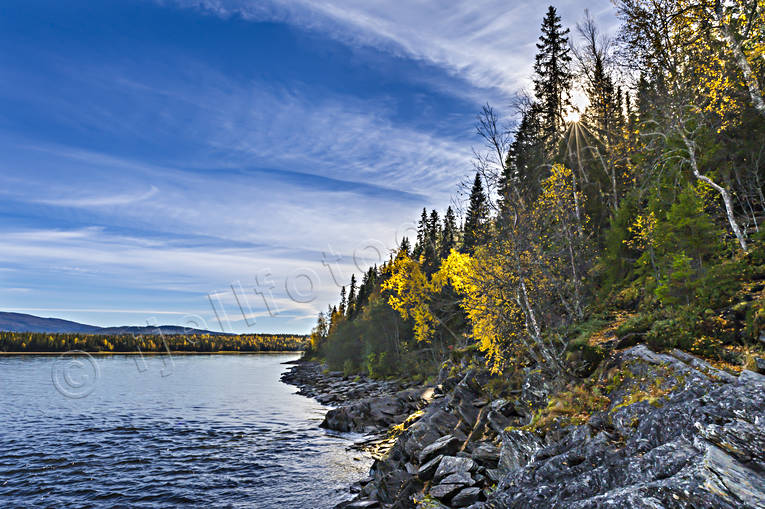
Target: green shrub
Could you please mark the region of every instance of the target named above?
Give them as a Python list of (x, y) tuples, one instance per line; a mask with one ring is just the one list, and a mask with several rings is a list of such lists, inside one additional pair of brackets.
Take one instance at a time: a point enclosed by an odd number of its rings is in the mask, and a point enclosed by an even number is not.
[(613, 307), (617, 309), (630, 310), (636, 309), (640, 301), (641, 290), (634, 284), (619, 291), (611, 300)]
[(653, 325), (656, 321), (662, 318), (662, 311), (654, 311), (652, 312), (645, 312), (639, 313), (628, 318), (618, 327), (616, 328), (615, 333), (617, 337), (622, 337), (630, 333), (646, 333)]
[(723, 351), (722, 345), (722, 341), (718, 338), (702, 335), (695, 339), (690, 347), (690, 351), (694, 354), (707, 358), (716, 359), (720, 359)]
[(356, 372), (356, 368), (352, 360), (347, 358), (343, 364), (343, 372), (345, 376), (348, 376)]
[(681, 315), (678, 317), (655, 321), (646, 335), (646, 341), (649, 346), (656, 350), (662, 350), (670, 348), (679, 348), (685, 350), (690, 350), (694, 343), (695, 327), (695, 323), (689, 315)]
[(567, 345), (566, 361), (577, 376), (586, 377), (593, 373), (604, 357), (604, 352), (599, 346), (591, 346), (588, 342), (589, 336), (584, 336), (573, 340)]
[(385, 378), (393, 375), (397, 372), (395, 363), (393, 362), (394, 356), (384, 351), (377, 354), (371, 353), (367, 356), (367, 360), (366, 364), (369, 375), (373, 378)]
[(749, 268), (744, 262), (737, 260), (727, 261), (720, 264), (710, 267), (704, 275), (695, 284), (695, 302), (714, 309), (718, 309), (730, 304), (732, 297), (741, 289), (742, 283), (742, 278), (746, 277)]
[(683, 253), (672, 253), (671, 270), (667, 276), (659, 282), (658, 286), (654, 290), (654, 294), (663, 305), (690, 304), (693, 288), (693, 278), (695, 272), (691, 265), (692, 259)]

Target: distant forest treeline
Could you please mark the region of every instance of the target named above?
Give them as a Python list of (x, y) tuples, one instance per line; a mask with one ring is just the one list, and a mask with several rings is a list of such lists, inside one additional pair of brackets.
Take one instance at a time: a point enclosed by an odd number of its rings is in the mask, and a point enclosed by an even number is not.
[(227, 336), (202, 334), (188, 335), (143, 335), (139, 336), (127, 335), (90, 335), (62, 333), (0, 332), (0, 352), (64, 352), (74, 350), (80, 350), (90, 352), (159, 352), (168, 351), (211, 352), (231, 351), (242, 352), (299, 351), (305, 348), (307, 338), (303, 336), (283, 334), (225, 335)]

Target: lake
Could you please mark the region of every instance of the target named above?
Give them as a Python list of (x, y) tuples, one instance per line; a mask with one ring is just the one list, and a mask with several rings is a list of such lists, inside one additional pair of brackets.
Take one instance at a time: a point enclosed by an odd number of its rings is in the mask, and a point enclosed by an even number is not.
[(256, 354), (248, 355), (79, 356), (64, 358), (53, 356), (0, 356), (0, 504), (4, 507), (216, 507), (315, 508), (330, 507), (348, 497), (348, 485), (366, 475), (372, 460), (349, 447), (354, 435), (331, 433), (318, 427), (327, 409), (313, 400), (296, 394), (296, 388), (279, 382), (279, 375), (288, 367), (281, 363), (298, 358), (296, 354)]

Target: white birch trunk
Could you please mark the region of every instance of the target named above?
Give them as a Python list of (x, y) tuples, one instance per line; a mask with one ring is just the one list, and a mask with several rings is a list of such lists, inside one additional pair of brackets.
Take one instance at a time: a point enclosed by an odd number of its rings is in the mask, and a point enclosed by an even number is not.
[(695, 145), (687, 137), (684, 133), (680, 133), (687, 148), (692, 171), (695, 177), (713, 187), (721, 196), (725, 206), (727, 218), (730, 224), (731, 228), (739, 243), (745, 253), (748, 249), (745, 235), (740, 228), (734, 216), (733, 203), (732, 199), (728, 191), (723, 187), (714, 182), (711, 178), (701, 174), (698, 167), (695, 155)]

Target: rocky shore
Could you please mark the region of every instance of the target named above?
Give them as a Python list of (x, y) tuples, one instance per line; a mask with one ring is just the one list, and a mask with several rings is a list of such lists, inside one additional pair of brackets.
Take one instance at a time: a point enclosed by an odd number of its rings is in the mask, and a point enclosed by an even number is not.
[(335, 407), (327, 413), (321, 427), (337, 431), (347, 432), (351, 431), (373, 435), (387, 431), (391, 426), (399, 424), (426, 404), (427, 390), (414, 384), (407, 384), (395, 381), (379, 381), (364, 377), (353, 377), (345, 376), (340, 372), (324, 372), (320, 364), (312, 362), (300, 362), (283, 374), (281, 380), (286, 383), (297, 386), (299, 394), (314, 398), (322, 404)]
[(642, 344), (621, 350), (613, 350), (588, 382), (546, 378), (540, 371), (528, 371), (518, 387), (500, 398), (493, 395), (494, 376), (480, 368), (443, 367), (435, 387), (408, 386), (400, 383), (345, 377), (340, 373), (323, 373), (320, 364), (299, 363), (283, 376), (283, 381), (298, 386), (301, 393), (333, 406), (321, 426), (331, 429), (382, 434), (384, 443), (366, 479), (351, 488), (356, 497), (343, 508), (469, 507), (478, 509), (557, 507), (562, 508), (765, 508), (765, 376), (748, 370), (734, 376), (684, 352), (655, 353)]

